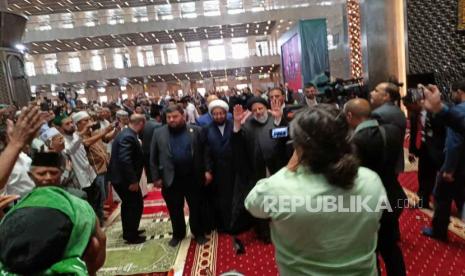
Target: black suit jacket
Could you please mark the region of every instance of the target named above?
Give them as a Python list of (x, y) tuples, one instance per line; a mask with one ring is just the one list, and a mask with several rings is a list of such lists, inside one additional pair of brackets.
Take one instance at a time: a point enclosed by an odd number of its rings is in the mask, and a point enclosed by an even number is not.
[(135, 183), (139, 183), (143, 168), (143, 154), (141, 145), (136, 132), (130, 128), (124, 128), (121, 133), (117, 135), (113, 143), (110, 164), (110, 181), (115, 185), (123, 185), (128, 186)]
[[(170, 187), (173, 182), (175, 174), (175, 169), (172, 158), (169, 129), (167, 125), (162, 126), (164, 127), (158, 128), (154, 131), (151, 145), (150, 164), (151, 174), (154, 181), (162, 179), (164, 187)], [(193, 158), (193, 165), (194, 177), (193, 181), (198, 185), (202, 185), (204, 180), (204, 175), (206, 171), (211, 171), (208, 153), (208, 148), (203, 130), (202, 128), (194, 125), (187, 125), (186, 127), (191, 139), (191, 150)]]
[(153, 120), (150, 120), (146, 122), (144, 129), (141, 136), (142, 143), (142, 147), (144, 162), (144, 167), (146, 174), (148, 183), (152, 183), (154, 181), (153, 180), (150, 167), (150, 151), (153, 134), (156, 128), (158, 128), (162, 126), (161, 124)]
[(425, 135), (425, 141), (421, 143), (421, 147), (417, 149), (416, 140), (422, 137), (418, 137), (418, 123), (421, 118), (421, 113), (415, 112), (410, 115), (409, 119), (410, 123), (410, 131), (409, 152), (417, 156), (419, 155), (420, 149), (427, 153), (429, 157), (434, 163), (437, 167), (441, 166), (444, 160), (444, 150), (446, 133), (446, 129), (442, 121), (435, 116), (429, 112), (426, 114), (429, 124), (426, 124), (424, 129)]
[[(406, 131), (407, 121), (405, 114), (401, 111), (399, 107), (391, 103), (387, 103), (375, 109), (372, 113), (372, 117), (378, 120), (381, 125), (387, 124), (391, 124), (398, 127), (401, 133), (401, 137), (400, 138), (402, 145), (404, 140)], [(403, 145), (401, 151), (398, 158), (396, 171), (399, 173), (404, 171), (404, 156)]]
[[(399, 199), (404, 200), (406, 196), (400, 184), (397, 179), (397, 174), (396, 170), (398, 157), (403, 145), (400, 138), (401, 134), (400, 130), (395, 126), (390, 124), (386, 124), (381, 126), (373, 126), (362, 129), (353, 135), (352, 140), (356, 148), (357, 155), (361, 162), (361, 165), (375, 171), (380, 177), (386, 190), (390, 202), (393, 208), (397, 204)], [(380, 129), (384, 127), (386, 140), (384, 142)]]

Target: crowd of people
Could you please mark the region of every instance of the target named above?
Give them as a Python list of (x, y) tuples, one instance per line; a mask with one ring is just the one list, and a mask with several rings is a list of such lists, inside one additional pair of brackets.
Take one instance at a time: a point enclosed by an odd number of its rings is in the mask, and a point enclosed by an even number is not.
[[(170, 96), (149, 98), (142, 95), (116, 103), (85, 105), (77, 99), (63, 99), (55, 106), (45, 99), (38, 99), (18, 110), (11, 106), (2, 106), (0, 110), (0, 182), (2, 217), (0, 228), (0, 269), (3, 274), (93, 274), (104, 264), (106, 238), (100, 227), (105, 224), (104, 203), (114, 188), (114, 199), (121, 201), (122, 238), (129, 244), (145, 243), (144, 229), (139, 228), (148, 183), (160, 189), (168, 209), (173, 233), (169, 245), (175, 247), (186, 237), (185, 200), (189, 209), (189, 225), (196, 244), (202, 245), (208, 242), (208, 234), (215, 231), (231, 235), (238, 255), (246, 250), (238, 234), (253, 228), (259, 241), (274, 244), (279, 271), (283, 275), (378, 275), (377, 256), (384, 260), (388, 275), (405, 275), (405, 266), (400, 245), (399, 219), (407, 198), (397, 178), (404, 169), (404, 140), (407, 128), (407, 118), (400, 108), (401, 98), (398, 85), (386, 81), (376, 86), (368, 99), (353, 98), (343, 105), (321, 103), (316, 85), (310, 83), (305, 85), (303, 93), (294, 92), (285, 85), (254, 94), (249, 90), (212, 93), (203, 97), (197, 93), (180, 98)], [(463, 209), (464, 182), (465, 82), (457, 82), (452, 88), (452, 96), (458, 105), (452, 106), (442, 103), (441, 94), (435, 86), (422, 87), (426, 98), (409, 104), (410, 136), (409, 158), (412, 163), (419, 158), (419, 207), (429, 208), (433, 187), (435, 213), (432, 226), (424, 229), (423, 234), (446, 241), (451, 201), (455, 200), (459, 212)], [(355, 212), (311, 212), (302, 204), (294, 205), (292, 211), (285, 208), (267, 208), (270, 199), (303, 196), (316, 202), (323, 196), (332, 196), (349, 203), (354, 196), (370, 197), (366, 204), (372, 211), (364, 209)], [(389, 210), (375, 208), (384, 197)], [(272, 134), (280, 128), (279, 136)]]

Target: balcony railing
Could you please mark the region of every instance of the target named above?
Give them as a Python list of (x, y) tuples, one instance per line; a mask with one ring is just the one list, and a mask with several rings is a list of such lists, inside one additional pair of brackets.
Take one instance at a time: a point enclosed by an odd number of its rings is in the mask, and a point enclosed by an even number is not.
[(294, 8), (308, 7), (310, 4), (308, 0), (274, 0), (268, 2), (261, 6), (245, 6), (241, 9), (225, 9), (221, 11), (211, 11), (202, 9), (193, 13), (184, 13), (180, 10), (180, 6), (173, 4), (174, 9), (169, 13), (162, 13), (157, 10), (157, 6), (152, 5), (147, 7), (147, 12), (139, 12), (124, 7), (104, 11), (108, 14), (103, 14), (99, 11), (92, 11), (93, 15), (89, 16), (89, 12), (74, 12), (70, 14), (51, 14), (49, 19), (44, 19), (44, 16), (31, 16), (27, 26), (26, 31), (49, 31), (55, 29), (70, 29), (78, 27), (93, 27), (101, 25), (115, 25), (131, 23), (178, 19), (184, 19), (188, 20), (194, 18), (218, 16), (223, 16), (226, 14), (236, 14), (248, 12), (256, 12)]
[[(224, 60), (214, 61), (205, 58), (200, 62), (191, 62), (183, 56), (179, 56), (179, 63), (169, 63), (165, 57), (164, 64), (161, 57), (155, 57), (152, 61), (148, 62), (145, 58), (143, 66), (136, 60), (132, 59), (117, 66), (112, 59), (108, 60), (101, 54), (101, 66), (96, 66), (99, 64), (94, 64), (90, 62), (80, 62), (80, 68), (77, 68), (69, 63), (64, 63), (58, 62), (55, 67), (47, 66), (34, 66), (34, 75), (27, 71), (29, 77), (48, 75), (57, 75), (63, 73), (97, 72), (112, 69), (128, 69), (133, 68), (156, 67), (161, 67), (169, 65), (196, 64), (200, 64), (206, 68), (209, 63), (220, 62), (230, 60), (246, 60), (253, 57), (257, 57), (254, 49), (253, 53), (246, 57), (239, 59), (234, 59), (230, 57)], [(262, 55), (262, 57), (275, 56), (277, 55), (271, 53), (267, 55)]]

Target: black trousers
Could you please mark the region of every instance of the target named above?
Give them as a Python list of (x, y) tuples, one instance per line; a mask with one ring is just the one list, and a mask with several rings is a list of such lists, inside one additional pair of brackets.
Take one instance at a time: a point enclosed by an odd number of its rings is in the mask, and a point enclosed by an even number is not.
[(442, 180), (442, 177), (438, 177), (437, 185), (434, 192), (435, 200), (435, 207), (434, 214), (432, 222), (433, 232), (434, 235), (440, 237), (447, 237), (448, 226), (450, 221), (451, 210), (451, 206), (452, 200), (454, 200), (460, 215), (462, 212), (465, 198), (464, 192), (465, 176), (455, 176), (455, 182), (446, 182)]
[(425, 147), (421, 147), (419, 155), (418, 168), (418, 176), (419, 186), (418, 195), (424, 208), (429, 206), (430, 199), (436, 180), (438, 171), (440, 169), (438, 165), (436, 165)]
[(142, 195), (140, 189), (136, 192), (131, 192), (128, 188), (129, 184), (118, 184), (112, 183), (114, 188), (121, 200), (121, 216), (123, 232), (123, 238), (125, 239), (132, 238), (138, 236), (138, 230), (143, 211), (143, 200)]
[(175, 176), (175, 177), (171, 186), (162, 188), (162, 194), (168, 208), (170, 216), (173, 232), (173, 238), (181, 240), (186, 236), (186, 225), (184, 215), (184, 200), (186, 199), (189, 209), (189, 222), (191, 231), (195, 237), (204, 236), (204, 230), (202, 226), (201, 207), (201, 186), (198, 184), (193, 175), (186, 175), (184, 176)]
[[(389, 212), (385, 211), (382, 216), (380, 223), (380, 228), (378, 234), (378, 238), (377, 251), (384, 261), (387, 273), (388, 276), (401, 276), (406, 275), (406, 272), (404, 260), (402, 252), (398, 243), (400, 239), (400, 233), (398, 220), (402, 210), (398, 209), (394, 212)], [(379, 261), (378, 263), (378, 270), (380, 273)]]

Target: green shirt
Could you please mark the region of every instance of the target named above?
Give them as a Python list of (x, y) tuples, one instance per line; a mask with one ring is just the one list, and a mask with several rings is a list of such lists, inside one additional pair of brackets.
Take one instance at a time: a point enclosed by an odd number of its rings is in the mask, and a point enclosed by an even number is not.
[[(378, 175), (369, 169), (360, 167), (353, 189), (345, 190), (329, 184), (324, 176), (312, 173), (303, 167), (299, 167), (296, 173), (284, 168), (269, 178), (260, 180), (246, 198), (245, 205), (251, 214), (259, 218), (270, 218), (271, 237), (276, 249), (276, 259), (281, 275), (377, 275), (376, 260), (375, 252), (380, 219), (383, 209), (375, 210), (379, 203), (380, 199), (386, 200), (386, 192)], [(267, 205), (271, 199), (279, 196), (285, 200), (289, 198), (301, 199), (305, 197), (306, 203), (311, 202), (311, 206), (318, 207), (313, 204), (324, 196), (338, 196), (338, 202), (344, 202), (343, 206), (350, 206), (350, 196), (373, 197), (367, 204), (374, 212), (368, 212), (366, 207), (360, 212), (334, 212), (309, 211), (308, 205), (296, 206), (294, 212), (285, 204)]]

